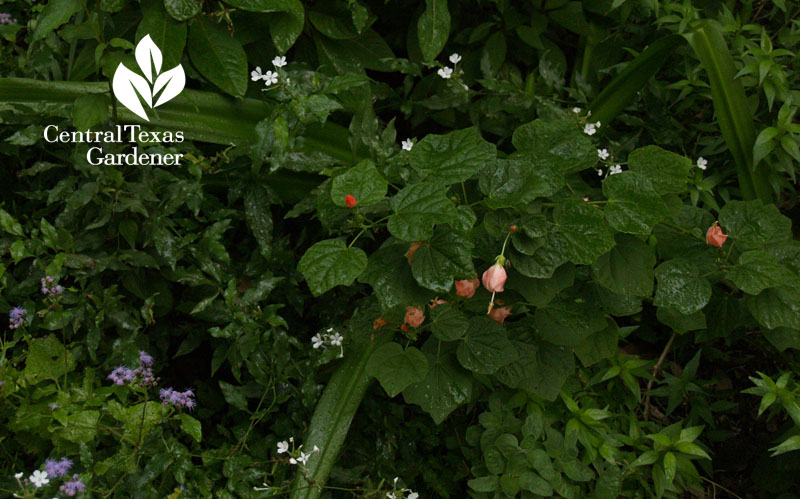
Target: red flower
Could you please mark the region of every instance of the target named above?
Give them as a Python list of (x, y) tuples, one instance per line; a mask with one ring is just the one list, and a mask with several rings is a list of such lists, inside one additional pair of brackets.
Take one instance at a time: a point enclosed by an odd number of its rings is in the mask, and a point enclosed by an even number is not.
[(345, 196), (345, 203), (348, 208), (353, 208), (357, 205), (357, 201), (355, 197), (349, 194)]

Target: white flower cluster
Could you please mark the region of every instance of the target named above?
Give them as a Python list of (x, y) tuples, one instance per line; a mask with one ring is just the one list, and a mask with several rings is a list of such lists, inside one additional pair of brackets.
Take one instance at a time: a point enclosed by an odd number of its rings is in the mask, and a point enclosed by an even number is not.
[(264, 80), (266, 88), (278, 83), (280, 75), (277, 70), (287, 65), (286, 56), (277, 56), (271, 61), (276, 70), (276, 71), (268, 71), (264, 74), (258, 65), (251, 73), (251, 80), (253, 81)]
[(584, 133), (591, 136), (595, 134), (597, 130), (601, 127), (601, 122), (599, 121), (595, 123), (587, 123), (584, 127)]
[(331, 346), (339, 346), (341, 347), (344, 337), (332, 328), (328, 328), (325, 333), (321, 334), (317, 334), (312, 337), (312, 345), (314, 349), (317, 349), (324, 346), (328, 344)]
[[(400, 477), (395, 477), (393, 481), (393, 486), (394, 490), (386, 493), (386, 499), (419, 499), (419, 494), (409, 489), (401, 488), (403, 489), (397, 489), (397, 484)], [(410, 493), (406, 496), (405, 494), (406, 492)]]
[(461, 57), (458, 53), (454, 53), (450, 55), (449, 60), (453, 65), (453, 69), (448, 66), (438, 69), (437, 73), (441, 78), (446, 79), (450, 79), (454, 72), (455, 67), (461, 61)]
[(702, 170), (706, 170), (708, 163), (708, 162), (705, 158), (701, 157), (699, 157), (696, 164), (698, 168)]
[[(320, 452), (320, 449), (315, 445), (311, 452), (307, 453), (302, 451), (303, 444), (294, 449), (294, 438), (290, 437), (288, 441), (282, 441), (277, 443), (277, 453), (280, 454), (287, 453), (290, 457), (289, 462), (294, 465), (301, 464), (306, 465), (309, 459), (313, 453)], [(290, 442), (292, 444), (292, 448), (290, 451)]]

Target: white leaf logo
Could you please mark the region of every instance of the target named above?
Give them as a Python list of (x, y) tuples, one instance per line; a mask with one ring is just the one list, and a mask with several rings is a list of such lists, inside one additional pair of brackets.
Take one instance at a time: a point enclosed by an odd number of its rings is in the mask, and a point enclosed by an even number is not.
[(185, 72), (180, 64), (169, 70), (161, 72), (162, 62), (162, 53), (148, 34), (137, 45), (135, 49), (135, 59), (144, 77), (130, 70), (120, 62), (113, 77), (112, 88), (114, 94), (121, 103), (132, 112), (146, 121), (150, 121), (142, 103), (152, 108), (162, 105), (177, 96), (183, 89), (185, 85)]

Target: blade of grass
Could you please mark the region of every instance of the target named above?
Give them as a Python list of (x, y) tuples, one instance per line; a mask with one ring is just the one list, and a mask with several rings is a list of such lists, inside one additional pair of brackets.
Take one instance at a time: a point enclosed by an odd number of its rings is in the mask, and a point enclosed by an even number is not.
[(753, 168), (753, 149), (756, 137), (753, 117), (748, 105), (743, 87), (739, 81), (734, 78), (736, 73), (732, 57), (723, 37), (719, 25), (705, 19), (692, 31), (684, 35), (696, 53), (708, 75), (715, 112), (721, 131), (736, 164), (740, 188), (744, 199), (759, 199), (764, 203), (773, 203), (773, 192), (768, 182), (766, 167)]

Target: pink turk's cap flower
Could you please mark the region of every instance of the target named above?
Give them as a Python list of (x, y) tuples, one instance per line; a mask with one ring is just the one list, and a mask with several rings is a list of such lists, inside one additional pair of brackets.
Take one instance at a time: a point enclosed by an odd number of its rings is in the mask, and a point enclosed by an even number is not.
[(431, 310), (437, 306), (438, 305), (443, 304), (447, 304), (448, 302), (444, 300), (442, 300), (437, 297), (431, 301), (428, 306)]
[(498, 307), (492, 309), (488, 314), (490, 318), (502, 324), (506, 318), (511, 314), (511, 307)]
[(493, 265), (483, 273), (482, 278), (483, 286), (490, 292), (503, 292), (504, 288), (503, 287), (507, 279), (507, 274), (502, 264), (498, 262)]
[(456, 295), (466, 298), (472, 298), (480, 284), (480, 280), (476, 276), (476, 278), (469, 280), (459, 280), (455, 281)]
[(407, 311), (404, 318), (404, 322), (412, 327), (417, 328), (424, 322), (425, 318), (423, 311), (421, 307), (417, 307), (407, 306), (406, 309)]
[(724, 234), (720, 226), (715, 222), (708, 230), (706, 236), (706, 240), (709, 245), (717, 247), (721, 247), (725, 242), (729, 235)]

